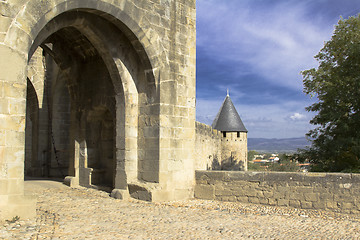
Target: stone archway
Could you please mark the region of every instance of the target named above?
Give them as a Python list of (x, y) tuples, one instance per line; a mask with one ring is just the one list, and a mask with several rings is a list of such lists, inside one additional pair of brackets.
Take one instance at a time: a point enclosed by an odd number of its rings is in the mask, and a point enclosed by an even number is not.
[[(0, 118), (3, 123), (0, 127), (0, 135), (7, 136), (0, 143), (0, 186), (0, 198), (5, 200), (0, 202), (0, 219), (16, 214), (23, 216), (35, 214), (31, 207), (33, 201), (24, 196), (23, 185), (24, 154), (25, 140), (26, 78), (31, 70), (28, 66), (28, 62), (40, 46), (48, 58), (52, 58), (65, 77), (70, 100), (69, 168), (67, 181), (70, 185), (88, 182), (90, 168), (86, 159), (89, 133), (87, 129), (91, 123), (87, 117), (96, 112), (101, 118), (101, 124), (111, 126), (102, 132), (112, 131), (110, 116), (112, 115), (115, 145), (109, 155), (114, 154), (116, 165), (113, 183), (114, 197), (123, 197), (130, 191), (133, 196), (141, 198), (147, 194), (145, 198), (154, 201), (186, 198), (192, 195), (194, 175), (193, 166), (193, 147), (195, 128), (195, 2), (191, 0), (183, 2), (172, 0), (163, 2), (149, 1), (137, 2), (126, 0), (120, 2), (109, 0), (31, 0), (25, 1), (4, 1), (0, 3), (0, 69), (7, 69), (0, 76), (0, 104), (12, 104), (13, 108), (0, 108)], [(89, 96), (85, 90), (88, 85), (83, 73), (93, 78), (91, 71), (101, 65), (100, 74), (91, 86), (100, 91)], [(62, 94), (58, 93), (53, 95), (59, 104)], [(35, 90), (39, 99), (38, 88), (34, 85)], [(79, 42), (74, 39), (74, 35), (78, 36)]]
[[(131, 44), (124, 36), (121, 31), (117, 30), (112, 24), (92, 13), (85, 11), (71, 11), (59, 15), (48, 23), (35, 39), (34, 44), (38, 43), (57, 64), (62, 75), (67, 75), (67, 84), (71, 97), (72, 124), (70, 128), (73, 135), (70, 141), (74, 143), (70, 148), (71, 153), (70, 160), (70, 185), (80, 184), (88, 187), (94, 183), (105, 183), (97, 177), (104, 169), (96, 166), (105, 165), (117, 166), (116, 176), (109, 177), (115, 179), (114, 183), (108, 184), (115, 188), (127, 190), (127, 179), (139, 180), (138, 167), (138, 131), (139, 108), (145, 109), (149, 99), (154, 99), (155, 92), (147, 82), (144, 69), (138, 56)], [(99, 158), (103, 155), (98, 147), (101, 131), (98, 124), (103, 123), (103, 119), (98, 119), (101, 114), (100, 109), (106, 107), (112, 116), (117, 116), (114, 121), (117, 129), (115, 136), (116, 141), (113, 152), (118, 164), (100, 163)], [(145, 98), (143, 104), (139, 104), (139, 99), (143, 94)], [(130, 166), (135, 166), (134, 170), (125, 171)], [(117, 48), (116, 52), (108, 52), (112, 48)], [(94, 167), (90, 166), (94, 161), (98, 163)], [(51, 74), (47, 74), (48, 78), (52, 78)], [(120, 175), (129, 175), (124, 178)], [(106, 43), (101, 39), (107, 39)], [(54, 106), (48, 108), (53, 110)]]
[(25, 176), (28, 175), (32, 176), (35, 175), (42, 175), (41, 169), (40, 167), (42, 163), (40, 161), (36, 161), (33, 159), (37, 159), (38, 139), (38, 129), (39, 107), (39, 103), (34, 85), (32, 83), (28, 78), (27, 80), (27, 91), (26, 96), (27, 94), (26, 105), (26, 122), (25, 126), (26, 130), (25, 139)]

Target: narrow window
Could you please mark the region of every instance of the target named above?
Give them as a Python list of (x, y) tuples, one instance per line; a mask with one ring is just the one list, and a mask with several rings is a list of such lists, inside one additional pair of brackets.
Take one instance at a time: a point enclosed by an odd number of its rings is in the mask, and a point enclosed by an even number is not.
[(223, 136), (225, 139), (226, 136), (226, 132), (223, 132)]
[(237, 138), (240, 138), (240, 132), (237, 132)]

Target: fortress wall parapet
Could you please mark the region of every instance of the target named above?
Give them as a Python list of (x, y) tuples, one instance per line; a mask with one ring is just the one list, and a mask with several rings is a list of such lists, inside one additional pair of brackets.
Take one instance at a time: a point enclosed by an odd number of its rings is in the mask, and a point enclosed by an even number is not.
[(221, 141), (222, 135), (220, 131), (214, 129), (210, 126), (196, 121), (196, 127), (195, 150), (195, 169), (199, 170), (203, 170), (212, 169), (213, 165), (221, 162)]
[(203, 199), (249, 203), (298, 208), (305, 209), (313, 209), (326, 210), (344, 213), (360, 214), (360, 174), (332, 173), (294, 173), (272, 172), (254, 172), (232, 171), (196, 171), (196, 178), (195, 197), (199, 199)]
[(219, 131), (206, 124), (198, 122), (196, 122), (196, 134), (198, 134), (206, 136), (213, 138), (217, 138), (221, 139), (221, 131)]

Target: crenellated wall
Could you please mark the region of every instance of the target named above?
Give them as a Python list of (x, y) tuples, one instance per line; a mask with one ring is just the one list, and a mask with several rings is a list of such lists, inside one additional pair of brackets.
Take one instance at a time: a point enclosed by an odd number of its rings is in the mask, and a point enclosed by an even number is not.
[(330, 173), (295, 173), (273, 172), (216, 171), (196, 171), (196, 177), (195, 198), (203, 199), (238, 202), (290, 207), (306, 209), (319, 209), (339, 212), (360, 214), (360, 174)]
[(212, 128), (211, 126), (196, 121), (195, 157), (195, 170), (202, 170), (247, 170), (247, 133), (243, 132), (227, 132), (225, 137), (222, 132)]
[(221, 161), (221, 141), (222, 135), (220, 131), (214, 129), (210, 126), (196, 121), (196, 129), (195, 152), (195, 170), (208, 170), (216, 168)]

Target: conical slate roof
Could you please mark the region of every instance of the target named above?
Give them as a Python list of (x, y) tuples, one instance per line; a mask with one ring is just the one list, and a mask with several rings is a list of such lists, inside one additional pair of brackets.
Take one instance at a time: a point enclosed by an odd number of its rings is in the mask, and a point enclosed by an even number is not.
[(231, 100), (229, 95), (227, 95), (217, 115), (212, 124), (212, 128), (224, 132), (248, 132), (243, 123), (240, 117)]

